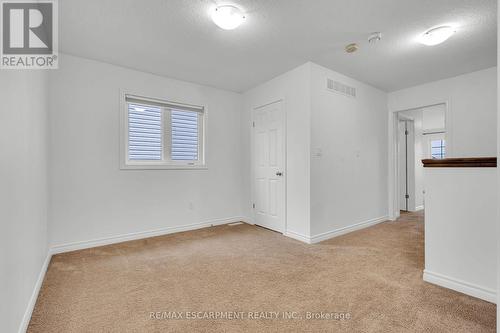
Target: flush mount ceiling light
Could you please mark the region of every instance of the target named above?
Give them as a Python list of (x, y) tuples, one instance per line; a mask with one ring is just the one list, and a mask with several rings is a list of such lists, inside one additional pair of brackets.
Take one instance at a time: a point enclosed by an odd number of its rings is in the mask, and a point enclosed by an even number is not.
[(225, 30), (231, 30), (236, 28), (244, 21), (245, 17), (241, 11), (241, 10), (234, 6), (230, 5), (222, 5), (224, 6), (219, 6), (213, 9), (212, 14), (212, 19), (215, 24), (221, 28)]
[(455, 29), (450, 26), (441, 26), (429, 30), (420, 36), (419, 42), (425, 45), (431, 46), (439, 44), (445, 41), (455, 33)]

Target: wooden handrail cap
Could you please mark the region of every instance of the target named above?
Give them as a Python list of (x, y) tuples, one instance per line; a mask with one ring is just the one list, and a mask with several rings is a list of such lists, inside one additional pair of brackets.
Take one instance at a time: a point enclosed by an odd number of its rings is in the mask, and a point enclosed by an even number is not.
[(456, 158), (434, 159), (423, 159), (422, 162), (424, 167), (443, 167), (441, 168), (450, 167), (497, 167), (497, 157), (470, 157), (468, 158)]

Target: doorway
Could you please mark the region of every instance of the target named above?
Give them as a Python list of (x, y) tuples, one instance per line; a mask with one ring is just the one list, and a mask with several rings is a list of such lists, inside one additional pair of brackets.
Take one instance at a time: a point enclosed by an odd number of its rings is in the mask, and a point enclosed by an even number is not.
[(444, 158), (448, 155), (447, 148), (449, 135), (447, 125), (447, 104), (442, 103), (434, 105), (396, 112), (394, 113), (395, 167), (395, 179), (394, 216), (398, 216), (402, 212), (412, 212), (423, 210), (425, 206), (425, 194), (424, 171), (421, 159), (438, 158)]
[(285, 166), (285, 112), (283, 106), (282, 100), (258, 107), (253, 109), (253, 133), (252, 137), (253, 149), (252, 160), (253, 170), (252, 189), (254, 220), (255, 224), (273, 230), (283, 233), (285, 232), (285, 210), (286, 204), (285, 181), (286, 177)]

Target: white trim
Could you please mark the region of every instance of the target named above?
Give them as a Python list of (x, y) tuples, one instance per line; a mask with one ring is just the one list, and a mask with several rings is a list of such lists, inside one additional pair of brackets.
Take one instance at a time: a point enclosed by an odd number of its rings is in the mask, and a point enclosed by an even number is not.
[(304, 235), (300, 233), (289, 230), (288, 230), (283, 234), (286, 236), (302, 242), (309, 244), (311, 244), (311, 238), (308, 236)]
[(249, 216), (244, 216), (246, 217), (241, 217), (241, 221), (247, 224), (251, 225), (255, 225), (253, 218)]
[(388, 220), (388, 215), (376, 218), (353, 224), (352, 225), (340, 228), (323, 233), (316, 235), (311, 237), (311, 243), (316, 243), (332, 238), (339, 236), (358, 230), (362, 229), (384, 222)]
[(446, 128), (438, 128), (436, 129), (426, 129), (422, 131), (423, 136), (424, 135), (439, 134), (445, 134), (446, 132)]
[(125, 99), (133, 100), (131, 101), (134, 103), (149, 102), (157, 105), (162, 107), (186, 109), (192, 111), (203, 113), (205, 108), (202, 106), (192, 104), (169, 101), (159, 98), (144, 96), (139, 95), (141, 94), (134, 94), (126, 92), (122, 90), (125, 95)]
[(424, 210), (424, 205), (419, 205), (421, 206), (417, 206), (415, 209), (415, 211), (419, 211)]
[(474, 297), (496, 304), (497, 300), (496, 298), (497, 296), (496, 291), (491, 289), (473, 284), (457, 279), (437, 273), (426, 270), (424, 270), (423, 275), (423, 280), (430, 283), (443, 287), (457, 291), (470, 296)]
[(18, 331), (19, 333), (23, 333), (27, 330), (37, 299), (46, 273), (52, 256), (50, 249), (47, 253), (45, 260), (42, 266), (37, 280), (33, 289), (33, 291), (29, 301)]
[(50, 250), (52, 254), (56, 254), (101, 246), (124, 242), (134, 240), (158, 236), (179, 232), (194, 230), (214, 226), (237, 222), (246, 222), (245, 217), (232, 217), (230, 218), (216, 219), (203, 222), (179, 226), (162, 228), (154, 230), (137, 232), (107, 237), (86, 241), (75, 242), (56, 245), (52, 246)]
[(163, 163), (147, 163), (149, 162), (133, 164), (129, 162), (128, 164), (119, 166), (121, 170), (208, 170), (208, 166), (206, 164), (200, 165), (195, 165), (197, 164), (191, 165), (186, 164), (184, 165), (171, 165)]
[(307, 236), (300, 233), (288, 230), (286, 231), (285, 236), (301, 241), (308, 244), (313, 244), (332, 238), (339, 236), (362, 229), (375, 225), (379, 223), (388, 221), (388, 215), (368, 220), (354, 224), (344, 227), (336, 229), (323, 233), (313, 236)]

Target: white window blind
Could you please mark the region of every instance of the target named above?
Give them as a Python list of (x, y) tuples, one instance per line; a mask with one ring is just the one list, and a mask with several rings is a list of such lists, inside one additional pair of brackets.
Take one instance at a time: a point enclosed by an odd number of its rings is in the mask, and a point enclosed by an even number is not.
[(176, 110), (172, 110), (171, 113), (172, 138), (171, 159), (175, 160), (194, 161), (198, 159), (198, 144), (199, 140), (198, 133), (198, 112)]
[(128, 152), (130, 160), (162, 160), (162, 115), (161, 108), (152, 106), (133, 104), (128, 104)]
[(125, 95), (125, 101), (126, 109), (124, 114), (126, 118), (123, 134), (125, 149), (125, 157), (122, 163), (122, 168), (175, 168), (203, 166), (204, 152), (203, 154), (204, 140), (203, 132), (204, 126), (204, 108), (190, 105), (186, 105), (158, 100)]

